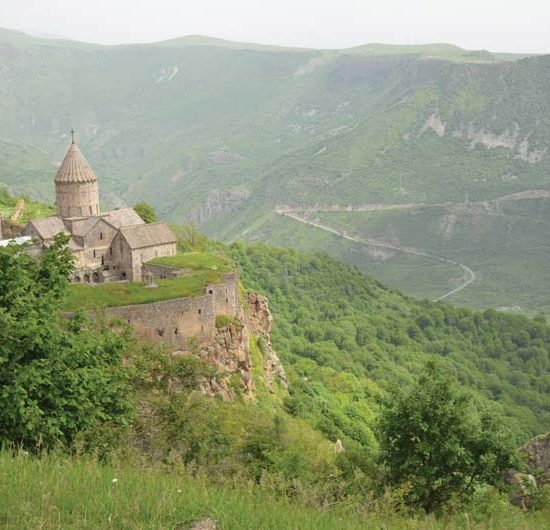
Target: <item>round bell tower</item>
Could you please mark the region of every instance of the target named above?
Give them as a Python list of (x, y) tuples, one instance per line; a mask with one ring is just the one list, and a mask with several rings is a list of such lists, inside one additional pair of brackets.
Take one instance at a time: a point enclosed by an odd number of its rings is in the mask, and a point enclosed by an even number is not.
[(71, 131), (72, 140), (68, 150), (55, 178), (56, 204), (59, 216), (63, 218), (94, 216), (100, 214), (99, 201), (98, 178), (76, 144), (74, 138), (74, 131)]

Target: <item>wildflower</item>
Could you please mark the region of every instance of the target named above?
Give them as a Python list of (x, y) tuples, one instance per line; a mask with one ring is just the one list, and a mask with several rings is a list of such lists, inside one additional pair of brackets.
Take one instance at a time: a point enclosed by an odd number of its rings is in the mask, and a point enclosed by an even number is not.
[(112, 480), (112, 484), (114, 484), (118, 482), (118, 478), (113, 478)]

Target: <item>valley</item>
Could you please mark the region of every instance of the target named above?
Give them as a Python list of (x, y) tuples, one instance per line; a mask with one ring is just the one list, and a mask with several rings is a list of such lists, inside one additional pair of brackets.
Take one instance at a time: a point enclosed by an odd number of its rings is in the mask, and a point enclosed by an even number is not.
[[(463, 277), (452, 274), (448, 281), (460, 283), (448, 291), (436, 297), (436, 301), (455, 296), (477, 280), (477, 275), (468, 265), (441, 255), (436, 255), (430, 249), (437, 248), (459, 259), (461, 252), (468, 257), (484, 239), (483, 228), (479, 229), (469, 249), (453, 246), (455, 228), (468, 222), (468, 215), (497, 217), (493, 224), (508, 222), (508, 231), (517, 230), (517, 222), (512, 226), (513, 219), (509, 216), (513, 208), (505, 208), (517, 201), (524, 201), (522, 222), (529, 223), (529, 216), (524, 213), (542, 210), (550, 194), (547, 190), (528, 190), (521, 193), (508, 195), (491, 200), (466, 203), (364, 205), (345, 208), (339, 206), (316, 208), (295, 209), (289, 208), (275, 210), (278, 214), (335, 235), (353, 243), (375, 248), (387, 250), (455, 266), (463, 271)], [(425, 246), (415, 249), (410, 242), (420, 240), (415, 233), (407, 232), (408, 241), (400, 241), (398, 233), (401, 224), (411, 224), (411, 216), (421, 218), (420, 225), (425, 226), (422, 220), (436, 216), (441, 214), (436, 230), (432, 230), (429, 238), (421, 241)], [(498, 309), (518, 312), (548, 312), (548, 306), (534, 306), (523, 296), (525, 307), (518, 306), (504, 288), (499, 297), (493, 298), (492, 303), (502, 302)], [(482, 286), (472, 285), (473, 295), (464, 295), (465, 305), (476, 305), (472, 296), (479, 298), (486, 289), (488, 271), (484, 270), (486, 264), (480, 264), (478, 269), (483, 278)], [(399, 275), (394, 272), (387, 280), (389, 285), (395, 285), (407, 292), (414, 288), (411, 280), (407, 280), (406, 273)], [(516, 241), (505, 246), (498, 255), (502, 262), (490, 261), (492, 267), (499, 271), (509, 259), (510, 248), (519, 245)], [(543, 249), (545, 234), (541, 234), (540, 246), (524, 248), (522, 258), (537, 257), (537, 251)], [(529, 262), (521, 283), (529, 285), (528, 271), (533, 268), (533, 263)], [(536, 289), (542, 290), (543, 296), (550, 296), (541, 284), (527, 288), (527, 293)], [(381, 253), (378, 262), (388, 262), (388, 254)], [(376, 212), (395, 212), (393, 214), (376, 217)], [(461, 230), (474, 234), (475, 225)], [(431, 267), (421, 266), (428, 275), (432, 274)], [(369, 266), (358, 262), (358, 266), (369, 272)], [(451, 242), (445, 245), (438, 241), (438, 237)], [(374, 229), (374, 237), (367, 237), (370, 229)], [(530, 210), (528, 201), (534, 201), (534, 209)], [(414, 294), (423, 297), (429, 296), (421, 291)], [(381, 223), (388, 223), (382, 230)], [(408, 211), (409, 215), (403, 215), (402, 211)], [(376, 255), (370, 255), (376, 262)]]
[[(446, 44), (419, 46), (366, 45), (342, 50), (307, 50), (239, 43), (194, 36), (146, 45), (104, 46), (40, 38), (0, 29), (0, 111), (0, 182), (13, 192), (46, 202), (53, 200), (45, 176), (51, 173), (62, 155), (72, 126), (102, 181), (102, 203), (109, 207), (126, 207), (146, 197), (163, 217), (175, 223), (193, 221), (211, 237), (227, 242), (236, 240), (261, 241), (337, 256), (410, 295), (479, 308), (504, 307), (526, 312), (550, 314), (550, 296), (545, 288), (549, 221), (546, 205), (550, 188), (550, 56), (529, 56), (465, 50)], [(347, 237), (288, 218), (290, 212)]]

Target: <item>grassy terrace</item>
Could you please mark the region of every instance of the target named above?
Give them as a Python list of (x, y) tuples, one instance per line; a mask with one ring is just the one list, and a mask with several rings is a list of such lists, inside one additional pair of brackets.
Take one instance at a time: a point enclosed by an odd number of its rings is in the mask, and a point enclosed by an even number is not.
[(214, 271), (218, 273), (224, 273), (233, 270), (225, 257), (219, 255), (205, 252), (188, 252), (190, 253), (178, 254), (176, 256), (156, 258), (151, 263), (162, 265), (179, 269), (191, 269), (195, 271), (203, 270)]
[(206, 284), (217, 283), (220, 279), (221, 274), (233, 270), (224, 257), (214, 254), (193, 252), (166, 258), (157, 258), (154, 263), (182, 269), (191, 269), (191, 274), (174, 279), (156, 280), (158, 287), (151, 289), (145, 288), (143, 282), (110, 283), (94, 286), (80, 284), (71, 285), (63, 307), (67, 311), (86, 310), (100, 308), (149, 303), (182, 297), (203, 295)]

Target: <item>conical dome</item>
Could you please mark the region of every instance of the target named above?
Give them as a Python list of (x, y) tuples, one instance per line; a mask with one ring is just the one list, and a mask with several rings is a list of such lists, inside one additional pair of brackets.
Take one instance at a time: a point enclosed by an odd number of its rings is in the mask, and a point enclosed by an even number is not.
[(81, 152), (76, 143), (72, 142), (59, 169), (55, 178), (55, 183), (86, 183), (97, 182), (97, 176)]

